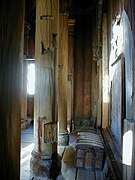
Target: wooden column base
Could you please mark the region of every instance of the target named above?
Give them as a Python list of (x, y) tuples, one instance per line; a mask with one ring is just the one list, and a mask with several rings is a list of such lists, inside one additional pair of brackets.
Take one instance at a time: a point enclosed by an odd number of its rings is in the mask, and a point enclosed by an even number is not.
[(59, 132), (58, 143), (59, 146), (67, 146), (69, 142), (69, 135), (67, 130), (66, 130), (62, 132)]
[(52, 179), (57, 179), (55, 178), (59, 175), (61, 166), (61, 161), (60, 157), (57, 153), (47, 154), (42, 153), (38, 153), (33, 150), (32, 152), (32, 156), (30, 162), (30, 170), (31, 178), (30, 176), (31, 180), (33, 178), (38, 178), (38, 179), (42, 178), (49, 179), (47, 178)]

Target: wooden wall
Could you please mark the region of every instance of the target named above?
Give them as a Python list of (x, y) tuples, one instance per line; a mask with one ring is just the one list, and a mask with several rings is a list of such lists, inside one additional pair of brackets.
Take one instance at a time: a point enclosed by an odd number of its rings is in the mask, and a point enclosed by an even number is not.
[[(122, 140), (122, 103), (125, 101), (122, 98), (123, 88), (122, 90), (123, 85), (122, 78), (122, 64), (121, 60), (122, 54), (122, 49), (119, 53), (120, 47), (114, 42), (121, 42), (123, 43), (121, 39), (115, 30), (116, 28), (122, 31), (121, 34), (123, 33), (122, 24), (122, 18), (121, 17), (120, 19), (120, 25), (117, 26), (116, 23), (116, 14), (120, 12), (120, 16), (122, 17), (121, 6), (120, 1), (113, 1), (111, 0), (109, 4), (108, 2), (107, 22), (108, 41), (108, 45), (107, 50), (108, 48), (109, 68), (109, 82), (110, 102), (110, 122), (107, 123), (110, 124), (110, 128), (115, 138), (115, 139), (119, 145), (120, 146), (121, 146)], [(115, 25), (115, 29), (114, 27)], [(118, 39), (117, 37), (118, 35)]]
[[(130, 1), (126, 0), (122, 1), (113, 1), (111, 0), (108, 4), (108, 10), (107, 14), (108, 24), (108, 53), (110, 58), (109, 61), (110, 67), (109, 71), (110, 75), (110, 85), (111, 83), (110, 90), (111, 94), (110, 98), (110, 102), (111, 110), (110, 108), (111, 116), (111, 120), (110, 127), (113, 134), (114, 139), (115, 139), (122, 157), (125, 155), (122, 150), (123, 146), (123, 138), (126, 133), (131, 130), (133, 134), (133, 143), (134, 141), (134, 117), (135, 112), (134, 103), (134, 91), (135, 87), (134, 84), (135, 80), (134, 57), (135, 53), (134, 48), (135, 41), (134, 36), (134, 23), (135, 19), (134, 6), (134, 1), (130, 0)], [(123, 36), (122, 51), (121, 58), (115, 56), (120, 49), (113, 47), (113, 43), (112, 40), (114, 37), (113, 26), (115, 22), (117, 13), (120, 13), (121, 19), (120, 19), (122, 27), (122, 31), (121, 33)], [(131, 151), (132, 149), (132, 161), (130, 166), (123, 163), (123, 179), (134, 179), (134, 163), (135, 165), (134, 152), (135, 154), (134, 142)], [(114, 56), (112, 56), (112, 49), (116, 50), (113, 52)], [(113, 69), (113, 75), (111, 78), (111, 72)], [(121, 37), (119, 33), (117, 40)], [(126, 147), (126, 150), (128, 146), (128, 141)]]
[(20, 104), (21, 80), (21, 61), (23, 57), (23, 46), (22, 42), (23, 36), (24, 6), (24, 0), (17, 1), (15, 0), (7, 1), (9, 0), (2, 0), (0, 3), (0, 150), (0, 179), (12, 179), (17, 180), (19, 179), (20, 159), (20, 125), (21, 113)]
[[(132, 64), (134, 68), (135, 66), (135, 57), (134, 59), (135, 55), (135, 2), (132, 0), (129, 1), (125, 0), (124, 3), (124, 7), (125, 13), (127, 17), (128, 21), (127, 24), (128, 22), (128, 28), (130, 28), (131, 33), (128, 34), (128, 36), (132, 36), (132, 47), (133, 45), (132, 53), (133, 59)], [(135, 96), (132, 96), (133, 100), (133, 106), (132, 104), (133, 112), (133, 119), (135, 119)], [(135, 70), (133, 67), (133, 93), (134, 95), (135, 83)], [(128, 50), (128, 52), (130, 48), (129, 46)], [(129, 39), (128, 37), (127, 40)], [(129, 45), (131, 45), (130, 43)]]
[[(129, 1), (125, 0), (124, 3), (124, 11), (123, 15), (124, 29), (124, 47), (125, 67), (125, 71), (126, 77), (125, 75), (126, 87), (126, 109), (125, 113), (126, 119), (124, 122), (124, 126), (123, 135), (125, 135), (130, 131), (132, 132), (133, 136), (133, 140), (129, 139), (131, 140), (133, 144), (132, 147), (129, 148), (132, 153), (131, 165), (129, 167), (129, 165), (125, 163), (124, 166), (123, 173), (123, 179), (135, 179), (134, 169), (135, 167), (135, 147), (134, 143), (135, 133), (134, 129), (135, 125), (135, 107), (134, 109), (135, 101), (135, 97), (134, 95), (135, 87), (134, 83), (135, 77), (134, 59), (135, 55), (135, 25), (135, 2), (131, 0)], [(127, 141), (126, 145), (127, 147), (127, 143), (128, 143)]]
[(111, 94), (111, 124), (110, 122), (111, 129), (118, 144), (120, 147), (122, 144), (122, 120), (121, 122), (122, 116), (121, 118), (122, 112), (122, 72), (121, 59), (119, 59), (119, 61), (112, 67), (115, 68), (116, 68), (115, 71), (112, 81)]
[(91, 15), (87, 15), (83, 16), (79, 15), (81, 16), (77, 16), (76, 21), (75, 41), (75, 51), (74, 70), (74, 119), (87, 119), (91, 117), (92, 113), (92, 45), (91, 41), (92, 35), (91, 37), (92, 27), (92, 20)]

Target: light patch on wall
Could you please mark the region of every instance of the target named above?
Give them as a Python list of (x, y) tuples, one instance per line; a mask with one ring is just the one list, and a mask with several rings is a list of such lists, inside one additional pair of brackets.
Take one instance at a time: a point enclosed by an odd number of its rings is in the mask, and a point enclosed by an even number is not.
[(117, 67), (117, 66), (114, 65), (114, 62), (119, 59), (121, 54), (122, 54), (123, 48), (123, 25), (121, 21), (121, 17), (119, 13), (117, 13), (117, 14), (112, 26), (113, 26), (112, 28), (112, 32), (111, 47), (110, 58), (109, 62), (110, 68), (109, 67), (110, 75), (110, 81), (112, 81), (115, 71)]
[(30, 95), (34, 95), (35, 91), (35, 64), (34, 63), (30, 63), (29, 65), (28, 63), (27, 76), (27, 93)]
[(108, 103), (108, 75), (105, 75), (103, 78), (103, 103)]
[(120, 15), (121, 14), (117, 15), (115, 20), (114, 21), (112, 30), (112, 34), (111, 47), (110, 62), (112, 65), (122, 52), (123, 44), (123, 25), (121, 24)]
[(133, 141), (133, 132), (130, 130), (126, 132), (123, 136), (123, 164), (128, 165), (130, 165), (131, 167), (132, 161), (132, 155)]
[(117, 68), (117, 64), (114, 64), (114, 65), (110, 67), (110, 76), (109, 74), (110, 78), (110, 81), (112, 81), (116, 70)]
[[(32, 143), (30, 144), (24, 148), (21, 148), (21, 165), (25, 164), (26, 162), (30, 163), (29, 162), (31, 158), (31, 153), (34, 147), (34, 143)], [(27, 167), (27, 166), (26, 165), (26, 167)], [(28, 167), (29, 167), (29, 166), (28, 165)]]

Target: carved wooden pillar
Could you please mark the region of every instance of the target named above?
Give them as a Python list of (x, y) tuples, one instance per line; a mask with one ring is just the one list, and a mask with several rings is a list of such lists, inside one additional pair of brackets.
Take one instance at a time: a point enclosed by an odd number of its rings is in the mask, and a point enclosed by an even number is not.
[[(42, 0), (37, 0), (36, 9), (36, 36), (35, 53), (36, 77), (35, 82), (34, 113), (34, 149), (32, 153), (31, 164), (31, 176), (37, 177), (40, 176), (53, 179), (56, 178), (57, 173), (59, 173), (58, 170), (52, 173), (52, 165), (56, 164), (57, 160), (53, 161), (57, 152), (57, 124), (54, 119), (54, 43), (53, 45), (54, 37), (54, 23), (58, 17), (54, 17), (54, 14), (58, 14), (58, 1)], [(56, 167), (58, 168), (58, 164)]]
[(68, 144), (68, 140), (67, 121), (67, 85), (68, 61), (68, 9), (67, 5), (70, 5), (63, 0), (60, 0), (60, 4), (59, 21), (59, 51), (58, 70), (58, 112), (59, 130), (59, 139), (58, 139), (60, 147), (61, 146), (65, 146)]
[(74, 78), (74, 33), (75, 19), (69, 19), (68, 22), (68, 77), (67, 98), (68, 96), (67, 103), (67, 128), (69, 132), (73, 130), (74, 129), (73, 116), (73, 90), (74, 80), (73, 82)]

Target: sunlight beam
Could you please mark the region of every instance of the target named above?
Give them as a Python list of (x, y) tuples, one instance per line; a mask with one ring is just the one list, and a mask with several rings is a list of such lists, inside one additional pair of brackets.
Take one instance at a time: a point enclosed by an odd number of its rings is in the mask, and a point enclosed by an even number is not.
[(123, 164), (128, 165), (130, 165), (131, 167), (132, 161), (132, 156), (133, 142), (133, 132), (130, 130), (126, 132), (123, 136)]

